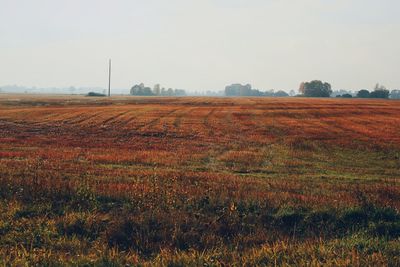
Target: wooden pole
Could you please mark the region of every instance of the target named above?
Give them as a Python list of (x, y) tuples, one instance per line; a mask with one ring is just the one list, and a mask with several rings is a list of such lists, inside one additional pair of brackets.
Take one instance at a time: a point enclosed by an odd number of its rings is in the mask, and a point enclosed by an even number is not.
[(108, 91), (108, 95), (110, 98), (111, 94), (111, 58), (109, 61), (109, 78)]

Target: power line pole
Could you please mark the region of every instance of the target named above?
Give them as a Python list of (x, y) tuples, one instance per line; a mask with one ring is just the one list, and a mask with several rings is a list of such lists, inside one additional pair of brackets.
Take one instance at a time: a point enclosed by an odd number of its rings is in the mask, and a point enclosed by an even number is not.
[(109, 59), (109, 78), (108, 91), (108, 95), (110, 98), (111, 94), (111, 59)]

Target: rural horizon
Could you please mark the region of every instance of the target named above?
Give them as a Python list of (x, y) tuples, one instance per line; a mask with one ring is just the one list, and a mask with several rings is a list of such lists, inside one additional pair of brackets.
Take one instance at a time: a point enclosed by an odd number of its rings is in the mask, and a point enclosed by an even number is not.
[[(51, 87), (45, 88), (29, 87), (14, 85), (8, 85), (6, 86), (0, 86), (0, 93), (8, 93), (27, 94), (31, 93), (36, 94), (54, 94), (81, 95), (85, 95), (89, 93), (103, 94), (108, 95), (108, 89), (100, 87), (78, 87), (72, 86), (64, 88)], [(383, 85), (376, 83), (375, 87), (358, 89), (359, 90), (350, 90), (342, 89), (338, 90), (332, 89), (330, 96), (333, 97), (340, 96), (344, 94), (350, 95), (353, 97), (357, 97), (357, 93), (362, 90), (373, 91), (379, 88), (384, 89), (389, 91), (388, 98), (396, 99), (400, 98), (400, 94), (398, 89), (388, 89)], [(227, 86), (223, 89), (217, 90), (197, 90), (193, 91), (182, 89), (177, 89), (184, 92), (179, 96), (234, 96), (224, 92), (228, 86), (237, 85), (244, 86), (247, 84), (235, 83)], [(261, 89), (254, 89), (263, 92), (270, 92), (270, 94), (260, 95), (241, 95), (244, 96), (260, 96), (275, 97), (274, 93), (284, 92), (279, 97), (294, 96), (302, 96), (301, 87), (304, 82), (303, 81), (297, 89), (285, 90), (281, 90), (271, 89), (267, 90)], [(126, 95), (136, 95), (132, 93), (132, 88), (128, 89), (112, 88), (110, 88), (111, 95), (117, 96)], [(161, 91), (161, 84), (154, 84), (153, 88), (149, 87), (152, 91), (156, 90), (155, 87), (160, 87)]]
[[(48, 88), (29, 87), (14, 85), (8, 85), (0, 87), (0, 93), (20, 93), (59, 94), (87, 94), (90, 96), (132, 95), (147, 96), (203, 96), (259, 96), (276, 97), (299, 96), (304, 95), (304, 89), (303, 87), (306, 82), (301, 82), (299, 88), (296, 90), (279, 90), (271, 89), (267, 90), (261, 89), (253, 89), (250, 83), (244, 84), (236, 83), (226, 86), (225, 90), (196, 90), (192, 91), (183, 89), (175, 89), (162, 87), (159, 83), (154, 84), (153, 88), (144, 86), (144, 83), (136, 84), (130, 89), (111, 88), (111, 80), (112, 74), (111, 70), (112, 62), (109, 58), (108, 81), (108, 88), (96, 87), (79, 87), (71, 86), (67, 88), (48, 87)], [(346, 94), (346, 98), (355, 96), (360, 97), (358, 92), (366, 91), (370, 91), (365, 88), (357, 90), (351, 89), (350, 90), (342, 89), (333, 91), (331, 83), (328, 83), (330, 92), (328, 95), (324, 95), (323, 97), (331, 97), (329, 96), (340, 97)], [(379, 98), (391, 98), (396, 99), (400, 98), (400, 90), (396, 89), (390, 90), (383, 85), (376, 83), (373, 90), (387, 90), (387, 97), (376, 97)], [(250, 90), (256, 91), (256, 94), (247, 93), (238, 93), (234, 94), (227, 92), (228, 88), (233, 86), (240, 87), (250, 87), (246, 90)], [(147, 90), (147, 92), (134, 92), (136, 87), (142, 87), (137, 90)], [(166, 92), (168, 90), (178, 90), (179, 93)], [(318, 93), (315, 97), (321, 97)], [(310, 82), (318, 81), (320, 81), (315, 79)], [(305, 95), (309, 97), (313, 95)], [(160, 92), (165, 90), (165, 93)]]

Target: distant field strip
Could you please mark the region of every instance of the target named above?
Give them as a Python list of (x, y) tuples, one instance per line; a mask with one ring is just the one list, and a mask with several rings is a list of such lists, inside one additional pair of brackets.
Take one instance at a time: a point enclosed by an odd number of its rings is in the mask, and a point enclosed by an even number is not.
[(20, 130), (22, 135), (24, 126), (33, 127), (45, 135), (46, 131), (56, 127), (72, 130), (87, 129), (90, 135), (92, 129), (94, 135), (102, 132), (95, 129), (106, 129), (112, 132), (117, 136), (128, 136), (134, 132), (141, 133), (148, 133), (164, 135), (169, 132), (191, 133), (199, 138), (206, 138), (210, 141), (214, 138), (229, 140), (236, 140), (241, 138), (258, 140), (285, 137), (296, 138), (309, 138), (337, 140), (340, 144), (351, 139), (367, 141), (372, 140), (375, 144), (385, 140), (395, 145), (399, 144), (400, 107), (396, 101), (372, 101), (327, 100), (283, 99), (279, 101), (270, 99), (229, 99), (197, 98), (169, 99), (163, 103), (160, 99), (139, 99), (115, 106), (112, 102), (105, 105), (84, 107), (84, 98), (78, 107), (67, 105), (63, 107), (55, 106), (36, 107), (32, 109), (19, 108), (16, 101), (17, 108), (13, 109), (8, 105), (0, 110), (0, 119), (6, 122), (21, 126)]

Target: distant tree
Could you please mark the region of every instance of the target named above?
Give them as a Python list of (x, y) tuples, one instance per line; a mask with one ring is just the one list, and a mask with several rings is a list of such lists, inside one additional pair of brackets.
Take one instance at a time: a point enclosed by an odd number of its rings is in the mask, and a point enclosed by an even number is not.
[(383, 89), (379, 89), (377, 90), (376, 90), (370, 93), (370, 98), (379, 98), (388, 99), (389, 97), (389, 90)]
[(300, 94), (305, 95), (305, 82), (302, 82), (299, 87), (299, 92)]
[(289, 96), (290, 95), (291, 96), (295, 96), (296, 94), (297, 93), (293, 90), (290, 90)]
[(145, 87), (143, 90), (143, 95), (146, 96), (152, 96), (154, 95), (151, 88), (149, 87)]
[(377, 83), (374, 88), (375, 91), (380, 90), (386, 90), (386, 87), (382, 85), (381, 85), (378, 83)]
[(348, 93), (344, 94), (340, 97), (345, 98), (350, 98), (354, 97), (350, 94), (346, 94)]
[(143, 84), (135, 85), (131, 88), (130, 93), (131, 95), (142, 96), (153, 96), (157, 95), (166, 96), (185, 96), (186, 94), (185, 90), (181, 89), (174, 89), (170, 88), (167, 90), (164, 88), (160, 89), (160, 85), (155, 85), (153, 89), (149, 87), (147, 87), (142, 83)]
[(156, 84), (153, 89), (153, 94), (157, 96), (161, 94), (161, 92), (160, 85), (158, 84)]
[(249, 90), (247, 93), (246, 91), (246, 96), (266, 96), (264, 95), (266, 94), (261, 91), (257, 89), (253, 89)]
[(370, 96), (370, 92), (367, 90), (363, 89), (357, 92), (357, 97), (360, 98), (369, 98)]
[[(395, 99), (400, 99), (400, 90), (392, 90), (390, 94), (390, 98)], [(1, 88), (0, 91), (1, 93)]]
[[(258, 92), (252, 92), (252, 86), (250, 84), (246, 84), (245, 86), (240, 87), (240, 96), (251, 96), (255, 94), (258, 94)], [(254, 91), (259, 91), (257, 90), (256, 90)]]
[(330, 96), (332, 92), (331, 85), (328, 83), (317, 80), (312, 81), (304, 83), (304, 86), (301, 85), (299, 92), (300, 90), (300, 92), (304, 91), (303, 95), (307, 97), (330, 97)]
[(143, 83), (142, 84), (133, 86), (130, 91), (131, 96), (132, 95), (141, 96), (152, 96), (154, 95), (150, 87), (145, 87)]
[[(207, 90), (205, 94), (207, 96), (223, 96), (224, 94), (224, 92), (222, 91), (217, 91)], [(196, 93), (199, 94), (196, 92), (192, 95), (196, 95)]]
[(331, 97), (335, 97), (339, 95), (340, 97), (344, 95), (344, 94), (348, 94), (353, 95), (353, 92), (351, 90), (341, 89), (340, 90), (336, 90), (331, 93)]
[(251, 91), (253, 91), (251, 85), (249, 84), (244, 85), (240, 84), (231, 84), (233, 85), (226, 86), (225, 89), (225, 95), (228, 96), (252, 96), (254, 92)]
[(370, 98), (382, 98), (386, 99), (389, 98), (390, 93), (389, 90), (387, 90), (385, 86), (381, 85), (378, 82), (375, 86), (374, 91), (370, 93)]
[(290, 95), (284, 91), (281, 90), (274, 93), (275, 98), (276, 97), (287, 97)]
[(185, 96), (186, 94), (185, 90), (181, 89), (175, 89), (174, 91), (174, 95), (177, 96)]
[(264, 91), (262, 91), (258, 89), (252, 89), (252, 86), (249, 84), (244, 85), (240, 84), (233, 84), (225, 87), (225, 92), (224, 92), (226, 96), (241, 96), (268, 97), (284, 97), (289, 96), (286, 92), (282, 91), (280, 91), (274, 92), (274, 90)]

